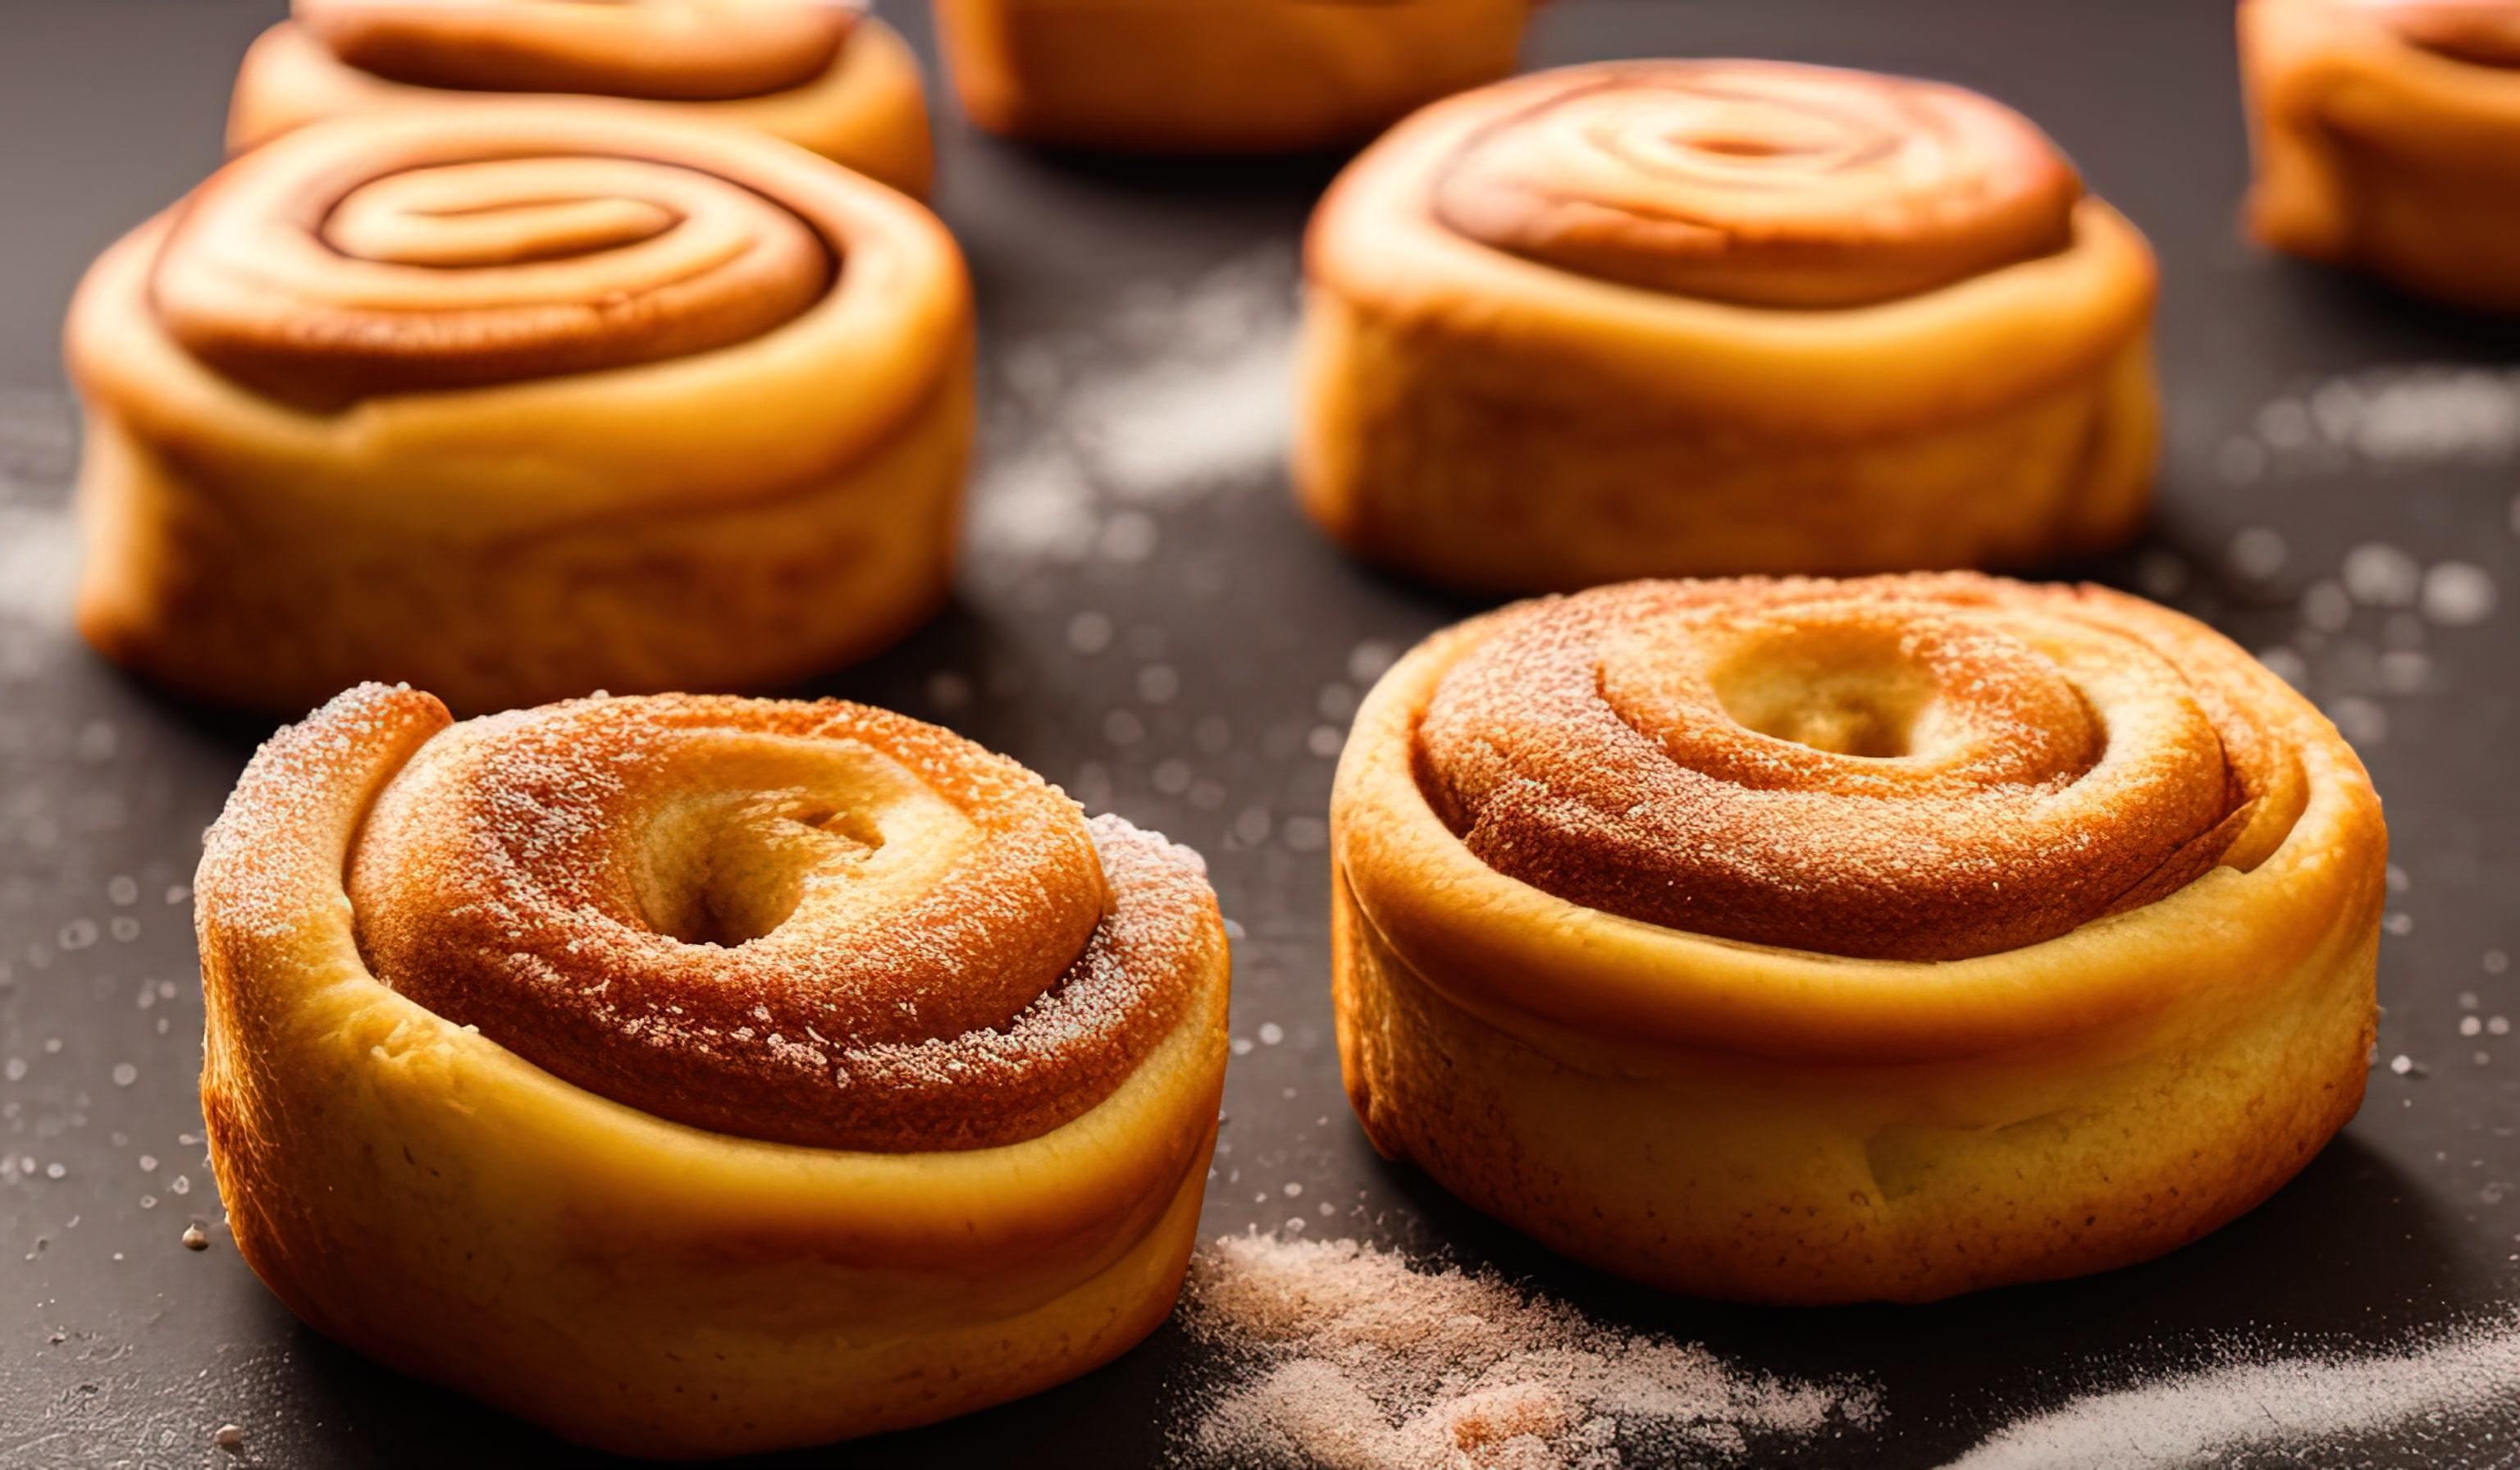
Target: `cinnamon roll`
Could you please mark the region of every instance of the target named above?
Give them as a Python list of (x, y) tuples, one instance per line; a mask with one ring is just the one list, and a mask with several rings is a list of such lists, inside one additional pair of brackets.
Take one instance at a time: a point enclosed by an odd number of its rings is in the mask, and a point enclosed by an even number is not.
[(1565, 1254), (1657, 1287), (1726, 1298), (1803, 1303), (1919, 1299), (2111, 1268), (2174, 1249), (2252, 1207), (2293, 1175), (2357, 1110), (2365, 1080), (2386, 841), (2378, 801), (2356, 756), (2313, 706), (2228, 642), (2182, 615), (2117, 593), (1946, 573), (1856, 580), (1639, 582), (1511, 606), (1439, 634), (1400, 660), (1366, 699), (1338, 771), (1332, 808), (1334, 996), (1347, 1091), (1374, 1146)]
[(859, 0), (292, 0), (292, 19), (268, 29), (247, 53), (231, 104), (227, 134), (230, 151), (243, 152), (316, 119), (417, 104), (440, 108), (540, 93), (625, 99), (659, 116), (739, 126), (784, 138), (909, 194), (923, 195), (931, 182), (932, 151), (917, 59), (898, 32), (866, 15)]
[(1311, 223), (1294, 474), (1304, 508), (1330, 535), (1365, 557), (1423, 579), (1478, 591), (1556, 591), (1643, 575), (1875, 571), (2025, 563), (2123, 541), (2144, 512), (2158, 427), (2147, 339), (2156, 275), (2147, 245), (2028, 121), (1985, 97), (1932, 82), (1772, 62), (1642, 62), (1586, 66), (1522, 77), (1427, 108), (1373, 144), (1334, 184)]
[(1266, 153), (1319, 149), (1359, 141), (1428, 101), (1509, 73), (1534, 0), (934, 0), (939, 38), (961, 105), (974, 122), (993, 133), (1046, 144), (1133, 153)]
[(898, 194), (774, 141), (582, 101), (380, 114), (309, 126), (231, 162), (181, 204), (112, 247), (79, 288), (68, 327), (68, 366), (89, 409), (80, 501), (86, 546), (79, 626), (100, 650), (187, 693), (220, 703), (299, 710), (358, 679), (409, 680), (475, 711), (591, 691), (771, 686), (876, 650), (922, 620), (944, 600), (971, 418), (968, 290), (957, 246), (934, 217)]
[(2520, 9), (2504, 0), (2245, 0), (2238, 10), (2239, 44), (2257, 171), (2246, 208), (2251, 231), (2268, 246), (2318, 260), (2368, 269), (2403, 289), (2450, 303), (2496, 311), (2520, 311)]
[(455, 1387), (584, 1444), (648, 1457), (716, 1455), (802, 1445), (933, 1421), (1064, 1381), (1123, 1352), (1168, 1315), (1195, 1231), (1226, 1060), (1227, 942), (1197, 855), (1109, 816), (1093, 819), (1026, 770), (931, 726), (862, 706), (681, 695), (596, 698), (456, 723), (432, 695), (371, 684), (342, 694), (262, 747), (209, 834), (196, 889), (208, 1022), (202, 1095), (212, 1159), (240, 1251), (265, 1283), (313, 1327), (400, 1370)]

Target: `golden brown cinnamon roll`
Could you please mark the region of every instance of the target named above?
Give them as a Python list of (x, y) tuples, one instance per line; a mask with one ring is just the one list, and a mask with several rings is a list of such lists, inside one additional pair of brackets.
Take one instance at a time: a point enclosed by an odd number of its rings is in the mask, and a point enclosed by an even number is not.
[(371, 685), (343, 694), (261, 749), (209, 835), (196, 891), (209, 1026), (202, 1092), (212, 1157), (240, 1250), (264, 1281), (314, 1327), (401, 1370), (457, 1387), (584, 1444), (649, 1456), (723, 1455), (929, 1422), (1061, 1382), (1124, 1351), (1169, 1314), (1194, 1234), (1226, 1058), (1227, 943), (1197, 856), (1110, 817), (1092, 820), (1033, 775), (941, 730), (863, 706), (684, 696), (591, 699), (455, 724), (432, 695)]
[(2156, 274), (2146, 245), (2024, 118), (1973, 92), (1902, 78), (1771, 62), (1616, 62), (1521, 77), (1430, 107), (1379, 139), (1333, 186), (1311, 224), (1295, 476), (1304, 507), (1331, 535), (1368, 557), (1428, 580), (1484, 591), (1558, 590), (1645, 575), (1891, 570), (2029, 562), (2122, 541), (2140, 522), (2158, 425), (2147, 343)]
[(2269, 246), (2316, 259), (2371, 270), (2404, 289), (2449, 302), (2498, 311), (2520, 310), (2520, 10), (2504, 0), (2246, 0), (2238, 9), (2239, 42), (2258, 172), (2247, 206), (2251, 230)]
[(663, 117), (743, 127), (781, 137), (915, 196), (926, 193), (933, 156), (917, 61), (902, 37), (848, 0), (292, 0), (292, 19), (266, 31), (246, 55), (227, 122), (229, 148), (241, 152), (316, 119), (420, 104), (441, 108), (520, 95), (560, 94), (632, 100)]
[(90, 413), (80, 494), (87, 554), (78, 613), (88, 641), (112, 656), (199, 698), (273, 709), (300, 708), (360, 678), (410, 680), (474, 711), (590, 691), (768, 686), (874, 651), (921, 621), (944, 599), (971, 417), (968, 290), (955, 244), (930, 214), (895, 193), (770, 139), (670, 123), (599, 103), (516, 104), (344, 119), (304, 129), (229, 164), (180, 205), (113, 246), (89, 273), (70, 311), (68, 358)]
[(934, 0), (938, 35), (964, 111), (989, 132), (1049, 144), (1136, 153), (1233, 153), (1300, 151), (1356, 142), (1428, 101), (1510, 72), (1533, 0)]
[(1947, 574), (1856, 580), (1642, 582), (1512, 606), (1435, 636), (1402, 660), (1368, 696), (1341, 763), (1332, 806), (1334, 987), (1343, 1065), (1354, 1108), (1382, 1153), (1415, 1161), (1464, 1199), (1575, 1257), (1655, 1286), (1721, 1297), (1794, 1302), (1918, 1299), (2125, 1265), (2179, 1246), (2253, 1206), (2297, 1172), (2359, 1106), (2369, 1046), (2386, 832), (2366, 775), (2332, 727), (2297, 693), (2222, 638), (2179, 614), (2116, 593)]

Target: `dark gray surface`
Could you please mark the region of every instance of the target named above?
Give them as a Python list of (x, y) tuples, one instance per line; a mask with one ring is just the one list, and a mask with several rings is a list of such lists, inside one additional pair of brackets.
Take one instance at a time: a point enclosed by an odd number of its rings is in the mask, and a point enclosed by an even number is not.
[[(2369, 1100), (2347, 1134), (2272, 1203), (2208, 1240), (2148, 1268), (1916, 1310), (1758, 1313), (1650, 1297), (1549, 1261), (1372, 1156), (1345, 1112), (1328, 1030), (1323, 817), (1335, 743), (1360, 683), (1393, 650), (1464, 609), (1347, 565), (1297, 521), (1276, 462), (1294, 239), (1328, 164), (1123, 166), (1046, 158), (976, 139), (944, 117), (942, 212), (967, 245), (982, 295), (989, 420), (970, 557), (957, 607), (890, 656), (814, 687), (941, 720), (1208, 854), (1238, 943), (1234, 1062), (1207, 1231), (1305, 1226), (1504, 1267), (1618, 1320), (1666, 1328), (1778, 1372), (1869, 1376), (1888, 1405), (1879, 1430), (1804, 1451), (1798, 1464), (1931, 1466), (2014, 1416), (2152, 1369), (2213, 1361), (2232, 1341), (2381, 1346), (2520, 1303), (2520, 1046), (2493, 1018), (2519, 1014), (2520, 794), (2514, 783), (2515, 469), (2520, 463), (2520, 331), (2463, 321), (2245, 247), (2230, 222), (2245, 172), (2227, 8), (2188, 0), (2110, 5), (1789, 0), (1726, 6), (1569, 0), (1539, 25), (1534, 60), (1688, 53), (1789, 56), (1938, 75), (1986, 89), (2034, 114), (2155, 241), (2166, 272), (2160, 334), (2170, 429), (2158, 530), (2142, 550), (2095, 570), (2204, 615), (2295, 674), (2359, 737), (2388, 804), (2398, 872), (2380, 976), (2387, 1008)], [(198, 1135), (199, 996), (185, 889), (198, 842), (262, 726), (178, 708), (85, 656), (64, 625), (71, 428), (54, 348), (63, 300), (87, 257), (212, 164), (227, 77), (272, 0), (9, 0), (0, 62), (0, 1467), (202, 1466), (216, 1424), (245, 1425), (254, 1465), (328, 1469), (579, 1461), (530, 1429), (379, 1371), (296, 1326), (225, 1241)], [(1196, 1393), (1197, 1360), (1170, 1328), (1119, 1363), (1073, 1386), (926, 1433), (784, 1458), (779, 1464), (1159, 1462), (1166, 1419)], [(2317, 1464), (2508, 1465), (2519, 1411), (2326, 1446)], [(2419, 569), (2456, 560), (2503, 595), (2489, 616), (2462, 625), (2403, 605), (2404, 557)], [(2456, 571), (2435, 577), (2436, 613), (2457, 613)], [(211, 1227), (205, 1254), (177, 1244), (188, 1219)]]

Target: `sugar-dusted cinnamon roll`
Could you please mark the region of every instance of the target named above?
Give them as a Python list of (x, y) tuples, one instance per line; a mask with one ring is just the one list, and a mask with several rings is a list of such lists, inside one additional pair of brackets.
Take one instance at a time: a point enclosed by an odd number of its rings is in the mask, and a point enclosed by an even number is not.
[(432, 695), (371, 685), (346, 692), (261, 749), (209, 835), (196, 890), (208, 1020), (202, 1093), (211, 1153), (240, 1251), (309, 1324), (399, 1369), (464, 1390), (582, 1443), (644, 1456), (724, 1455), (925, 1423), (1059, 1383), (1123, 1352), (1168, 1315), (1193, 1239), (1226, 1059), (1227, 942), (1197, 856), (1110, 817), (1092, 819), (1029, 772), (938, 729), (859, 705), (684, 696), (596, 698), (455, 724)]
[(905, 192), (922, 196), (931, 182), (932, 151), (917, 59), (897, 32), (866, 15), (858, 0), (293, 0), (292, 20), (271, 27), (248, 50), (227, 120), (229, 148), (242, 152), (316, 119), (417, 104), (440, 108), (540, 93), (624, 99), (666, 118), (735, 125), (782, 137)]
[(409, 680), (473, 711), (585, 692), (768, 686), (873, 651), (926, 617), (944, 598), (971, 420), (968, 290), (958, 249), (935, 218), (898, 194), (777, 142), (578, 101), (352, 117), (306, 128), (231, 162), (183, 203), (111, 248), (80, 287), (68, 327), (69, 367), (89, 409), (80, 494), (87, 553), (78, 607), (82, 632), (104, 652), (184, 691), (221, 703), (299, 710), (357, 679)]
[(1572, 1256), (1668, 1290), (1784, 1303), (1917, 1299), (2130, 1264), (2185, 1243), (2256, 1204), (2299, 1170), (2359, 1106), (2369, 1047), (2386, 836), (2377, 800), (2355, 755), (2312, 705), (2224, 639), (2180, 614), (2100, 588), (2038, 587), (1959, 573), (1859, 580), (1640, 582), (1512, 606), (1435, 636), (1397, 664), (1365, 701), (1340, 767), (1332, 806), (1334, 991), (1347, 1090), (1371, 1138), (1478, 1206)]
[(1047, 144), (1134, 153), (1290, 152), (1355, 143), (1428, 101), (1509, 73), (1534, 0), (934, 0), (939, 37), (962, 107), (977, 124), (995, 133)]
[(1436, 582), (1485, 591), (1558, 590), (1644, 575), (1862, 571), (2021, 563), (2100, 547), (2132, 534), (2147, 500), (2158, 420), (2147, 346), (2156, 273), (2147, 246), (2026, 119), (1954, 86), (1762, 61), (1605, 63), (1522, 77), (1430, 107), (1378, 140), (1333, 186), (1311, 224), (1295, 477), (1304, 506), (1328, 533), (1369, 558)]
[(2520, 311), (2520, 8), (2504, 0), (2245, 0), (2238, 9), (2239, 44), (2258, 173), (2247, 202), (2250, 227), (2266, 245), (2315, 259), (2371, 270), (2402, 288), (2448, 302), (2498, 311)]

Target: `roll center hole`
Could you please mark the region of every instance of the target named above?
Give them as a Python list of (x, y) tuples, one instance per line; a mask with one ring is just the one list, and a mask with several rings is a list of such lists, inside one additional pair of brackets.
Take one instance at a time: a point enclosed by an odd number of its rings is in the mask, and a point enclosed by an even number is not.
[(772, 805), (742, 808), (706, 830), (668, 837), (659, 847), (646, 910), (652, 928), (684, 943), (734, 948), (771, 935), (798, 910), (810, 879), (861, 864), (885, 841), (878, 825), (864, 813), (820, 806)]
[(1754, 642), (1709, 673), (1717, 699), (1735, 722), (1756, 733), (1833, 754), (1871, 759), (1898, 759), (1915, 753), (1921, 720), (1937, 695), (1938, 684), (1931, 671), (1904, 651), (1894, 634), (1868, 629), (1809, 625)]
[(1740, 134), (1716, 134), (1696, 137), (1689, 140), (1689, 146), (1700, 152), (1732, 157), (1753, 158), (1769, 157), (1793, 151), (1776, 140)]

